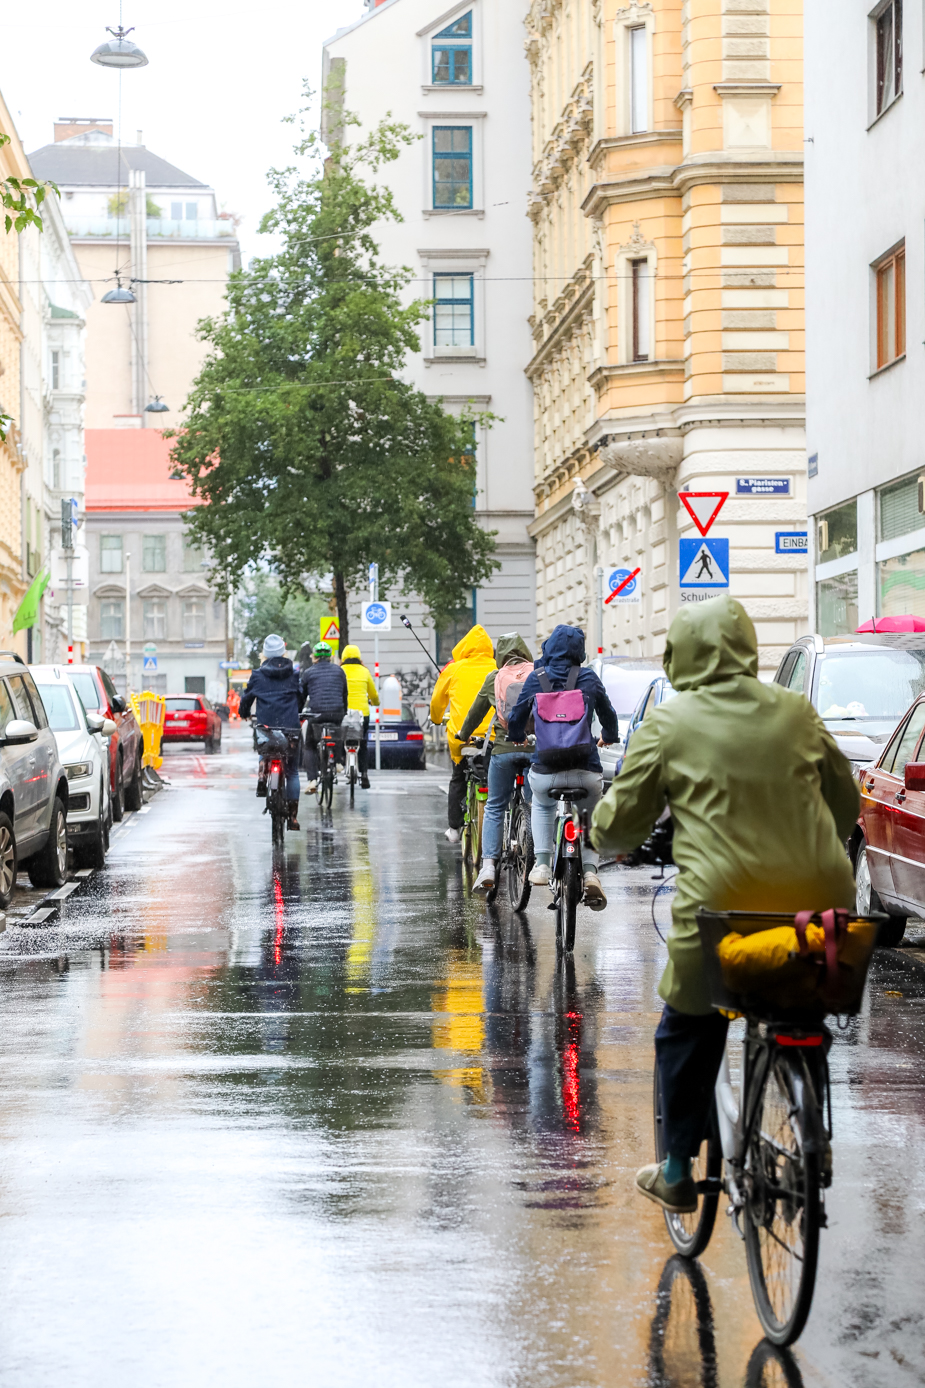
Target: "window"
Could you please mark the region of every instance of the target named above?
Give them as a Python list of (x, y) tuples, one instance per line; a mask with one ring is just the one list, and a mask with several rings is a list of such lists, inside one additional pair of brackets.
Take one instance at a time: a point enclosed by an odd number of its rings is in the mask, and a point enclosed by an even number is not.
[(101, 601), (100, 608), (100, 638), (104, 641), (124, 639), (124, 601)]
[(166, 710), (174, 712), (200, 712), (200, 707), (198, 699), (193, 698), (171, 697), (166, 700)]
[(436, 126), (433, 130), (433, 208), (472, 208), (472, 128), (465, 126)]
[(40, 687), (41, 696), (48, 716), (48, 723), (54, 732), (67, 732), (81, 729), (82, 723), (68, 688), (64, 683), (53, 685), (45, 683)]
[(470, 85), (472, 81), (472, 14), (469, 12), (439, 32), (434, 38), (432, 50), (432, 82), (436, 85)]
[(201, 572), (203, 558), (203, 550), (190, 542), (188, 538), (183, 536), (183, 572)]
[(59, 449), (53, 449), (52, 476), (52, 484), (54, 489), (62, 489), (61, 457)]
[(891, 774), (903, 780), (906, 764), (912, 760), (916, 747), (925, 725), (925, 703), (921, 703), (914, 708), (898, 742), (889, 767)]
[(647, 259), (630, 261), (632, 284), (632, 329), (631, 360), (636, 361), (648, 361), (650, 354), (650, 282)]
[(166, 535), (143, 535), (143, 571), (148, 572), (166, 572)]
[(890, 0), (875, 19), (876, 39), (876, 115), (880, 114), (902, 93), (902, 0)]
[(434, 347), (471, 347), (474, 343), (473, 298), (473, 275), (435, 274), (434, 279)]
[(882, 368), (905, 354), (905, 244), (874, 266), (876, 281), (877, 348), (877, 369)]
[(43, 729), (49, 725), (42, 699), (31, 675), (27, 673), (21, 677), (29, 694), (34, 716), (34, 722), (39, 729)]
[(805, 651), (801, 649), (797, 652), (793, 667), (786, 682), (788, 688), (801, 694), (804, 690), (807, 666), (807, 656)]
[(7, 724), (16, 716), (15, 714), (6, 684), (0, 679), (0, 729), (4, 734)]
[(85, 708), (89, 712), (95, 712), (103, 709), (97, 685), (93, 675), (88, 672), (71, 672), (70, 677)]
[(925, 616), (925, 550), (919, 550), (890, 558), (878, 564), (879, 590), (879, 616), (893, 616), (909, 614), (920, 617)]
[(205, 612), (205, 605), (204, 601), (197, 599), (183, 601), (182, 614), (182, 635), (184, 641), (204, 640), (206, 635)]
[(60, 354), (57, 350), (51, 351), (51, 363), (52, 389), (57, 391), (60, 387)]
[(858, 543), (857, 512), (857, 502), (854, 500), (824, 513), (817, 519), (817, 548), (816, 563), (824, 563), (839, 559), (856, 552)]
[[(205, 696), (205, 677), (201, 676), (192, 677), (186, 676), (184, 680), (184, 687), (187, 694), (196, 694)], [(204, 697), (201, 701), (201, 705), (208, 710), (210, 707)]]
[(922, 503), (925, 499), (925, 475), (912, 475), (878, 490), (878, 540), (883, 541), (895, 539), (925, 527)]
[(630, 121), (631, 133), (643, 132), (648, 129), (648, 71), (647, 32), (645, 26), (637, 26), (629, 29), (630, 93)]
[(123, 565), (122, 543), (122, 535), (101, 534), (100, 539), (100, 573), (118, 573), (122, 571)]
[(198, 202), (188, 202), (185, 204), (186, 220), (194, 221), (198, 219)]
[(854, 633), (859, 623), (858, 614), (858, 578), (857, 569), (836, 578), (817, 582), (817, 629), (822, 636), (834, 636)]
[(171, 202), (171, 220), (178, 221), (183, 219), (183, 202)]
[(166, 638), (166, 602), (162, 600), (152, 600), (143, 602), (143, 634), (145, 639), (157, 640)]

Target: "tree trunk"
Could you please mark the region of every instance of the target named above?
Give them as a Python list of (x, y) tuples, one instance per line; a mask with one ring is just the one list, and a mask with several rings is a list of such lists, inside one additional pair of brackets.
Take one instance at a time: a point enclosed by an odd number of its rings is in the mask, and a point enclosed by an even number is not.
[(334, 591), (340, 635), (340, 641), (339, 648), (341, 652), (349, 642), (349, 619), (347, 593), (343, 574), (335, 571), (333, 576), (334, 582)]

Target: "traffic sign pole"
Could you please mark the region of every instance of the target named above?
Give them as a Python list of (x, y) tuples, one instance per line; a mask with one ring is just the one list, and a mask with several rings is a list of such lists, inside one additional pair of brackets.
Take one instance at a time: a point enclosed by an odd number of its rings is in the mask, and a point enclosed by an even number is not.
[[(379, 655), (379, 639), (378, 630), (374, 633), (374, 681), (379, 699), (375, 711), (375, 768), (378, 774), (381, 770), (381, 726), (380, 721), (381, 699)], [(378, 570), (378, 563), (371, 563), (369, 568), (370, 598), (371, 602), (377, 602), (379, 597)]]

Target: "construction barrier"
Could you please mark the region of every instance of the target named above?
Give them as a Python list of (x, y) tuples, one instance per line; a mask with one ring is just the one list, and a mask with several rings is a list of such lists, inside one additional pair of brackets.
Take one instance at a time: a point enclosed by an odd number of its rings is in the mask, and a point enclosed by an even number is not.
[(144, 751), (142, 762), (143, 768), (159, 769), (162, 764), (160, 748), (166, 710), (166, 699), (162, 696), (147, 691), (137, 695), (131, 695), (129, 700), (137, 722), (143, 734)]

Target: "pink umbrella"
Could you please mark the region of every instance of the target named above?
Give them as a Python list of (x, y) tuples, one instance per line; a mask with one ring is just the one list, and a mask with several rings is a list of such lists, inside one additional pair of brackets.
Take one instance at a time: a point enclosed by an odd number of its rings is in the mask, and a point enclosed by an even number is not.
[(925, 632), (925, 619), (910, 614), (894, 615), (869, 620), (856, 629), (856, 633), (872, 633), (879, 634), (913, 632)]

